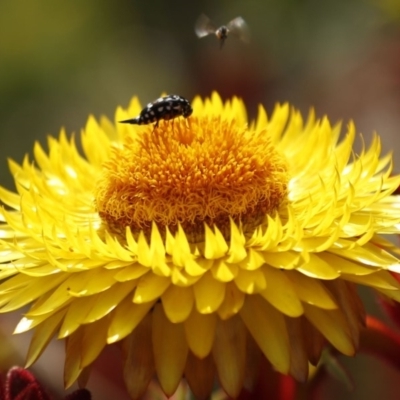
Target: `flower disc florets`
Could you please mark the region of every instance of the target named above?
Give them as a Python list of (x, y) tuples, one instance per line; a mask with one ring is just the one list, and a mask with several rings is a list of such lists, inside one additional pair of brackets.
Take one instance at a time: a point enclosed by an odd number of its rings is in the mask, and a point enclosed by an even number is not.
[(127, 135), (122, 145), (114, 148), (111, 159), (104, 164), (104, 172), (97, 186), (96, 203), (100, 215), (114, 231), (123, 232), (128, 225), (133, 232), (149, 231), (154, 222), (163, 233), (166, 227), (174, 234), (180, 224), (191, 241), (204, 241), (204, 223), (211, 227), (216, 225), (226, 238), (230, 234), (230, 218), (250, 233), (268, 215), (272, 215), (286, 199), (288, 176), (285, 162), (273, 146), (266, 130), (249, 130), (247, 125), (238, 123), (235, 119), (225, 119), (218, 116), (194, 116), (188, 121), (161, 122), (158, 128), (149, 127), (140, 135)]

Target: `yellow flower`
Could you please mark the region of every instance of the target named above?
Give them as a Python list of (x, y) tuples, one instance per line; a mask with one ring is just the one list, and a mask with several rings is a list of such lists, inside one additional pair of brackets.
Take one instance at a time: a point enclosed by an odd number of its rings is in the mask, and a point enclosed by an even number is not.
[[(356, 284), (372, 287), (382, 294), (400, 302), (399, 285), (390, 273), (399, 271), (398, 249), (380, 235), (400, 233), (400, 200), (392, 194), (400, 183), (400, 176), (392, 176), (391, 154), (380, 158), (380, 142), (378, 136), (356, 156), (352, 149), (356, 131), (352, 122), (340, 141), (340, 125), (331, 126), (327, 118), (316, 120), (312, 111), (304, 124), (301, 115), (287, 105), (278, 105), (269, 119), (261, 106), (256, 121), (248, 124), (245, 107), (236, 97), (224, 104), (215, 93), (208, 100), (194, 99), (192, 117), (160, 122), (159, 126), (125, 126), (102, 118), (98, 124), (91, 116), (81, 137), (84, 156), (62, 130), (58, 139), (50, 138), (48, 154), (36, 142), (33, 163), (26, 157), (22, 165), (9, 161), (18, 193), (1, 188), (0, 197), (5, 206), (0, 213), (0, 279), (0, 312), (9, 312), (31, 304), (15, 331), (35, 330), (27, 358), (28, 366), (36, 360), (54, 335), (66, 341), (65, 382), (69, 387), (109, 343), (120, 342), (125, 356), (124, 378), (132, 398), (140, 398), (155, 373), (165, 394), (172, 395), (184, 375), (195, 395), (202, 400), (210, 394), (216, 375), (227, 394), (235, 398), (244, 386), (250, 389), (256, 377), (258, 361), (265, 356), (275, 370), (303, 381), (307, 378), (309, 363), (316, 364), (327, 341), (347, 356), (355, 353), (365, 314), (356, 290)], [(116, 122), (137, 115), (142, 108), (135, 97), (127, 111), (117, 109)]]

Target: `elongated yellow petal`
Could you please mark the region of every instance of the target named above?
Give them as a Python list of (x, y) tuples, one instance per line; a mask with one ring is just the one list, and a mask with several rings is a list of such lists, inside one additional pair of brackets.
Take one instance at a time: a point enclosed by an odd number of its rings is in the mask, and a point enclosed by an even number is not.
[(298, 296), (303, 302), (317, 306), (326, 309), (333, 309), (338, 308), (333, 298), (326, 288), (319, 281), (307, 277), (302, 274), (295, 271), (291, 271), (293, 272), (287, 273), (288, 278), (290, 279), (296, 292)]
[(81, 366), (81, 352), (80, 352), (83, 334), (83, 329), (82, 327), (66, 338), (66, 356), (64, 370), (64, 385), (66, 388), (70, 387), (73, 383), (79, 376), (83, 369)]
[(286, 275), (284, 271), (277, 270), (273, 268), (264, 268), (263, 271), (268, 286), (263, 290), (259, 294), (267, 300), (282, 313), (291, 317), (297, 317), (303, 314), (303, 308), (291, 281)]
[(127, 267), (122, 268), (118, 271), (114, 277), (115, 280), (121, 282), (132, 281), (137, 279), (146, 274), (149, 270), (148, 268), (143, 266), (138, 263), (135, 264), (126, 266)]
[(241, 319), (237, 315), (225, 321), (219, 321), (217, 325), (215, 338), (213, 348), (213, 355), (221, 384), (228, 395), (234, 398), (238, 396), (242, 388), (245, 374), (246, 346), (246, 330)]
[(305, 382), (308, 377), (309, 366), (308, 368), (308, 357), (305, 346), (304, 337), (304, 332), (302, 326), (301, 318), (285, 318), (290, 345), (291, 358), (290, 359), (290, 374), (294, 377), (301, 382)]
[(243, 233), (234, 222), (231, 218), (230, 222), (231, 230), (231, 237), (229, 250), (228, 255), (227, 262), (234, 264), (239, 263), (246, 258), (247, 254), (245, 247), (246, 240)]
[(107, 318), (103, 318), (93, 323), (89, 324), (83, 326), (84, 331), (82, 341), (81, 366), (85, 367), (91, 364), (98, 356), (106, 345), (107, 332), (109, 323)]
[(306, 352), (311, 365), (317, 366), (320, 360), (322, 352), (326, 344), (326, 340), (322, 333), (313, 326), (309, 320), (304, 317), (301, 317), (301, 326), (303, 334), (303, 338)]
[(88, 298), (78, 298), (71, 302), (71, 305), (67, 309), (65, 317), (59, 330), (59, 339), (64, 338), (70, 335), (83, 324), (84, 321), (90, 311), (95, 305), (98, 299), (98, 296), (91, 296)]
[(355, 348), (358, 348), (360, 330), (365, 324), (366, 313), (357, 292), (355, 285), (351, 283), (340, 280), (337, 280), (326, 283), (328, 287), (335, 297), (337, 303), (345, 318), (350, 331), (351, 337)]
[(112, 314), (110, 318), (107, 341), (109, 344), (121, 340), (132, 332), (138, 325), (153, 306), (155, 302), (154, 301), (141, 304), (134, 304), (127, 296), (117, 307)]
[(375, 273), (368, 275), (358, 275), (342, 274), (343, 279), (356, 283), (362, 284), (366, 286), (370, 286), (378, 289), (391, 290), (396, 290), (396, 291), (400, 289), (400, 284), (391, 276), (389, 272), (385, 271), (379, 271)]
[(309, 254), (309, 260), (298, 268), (299, 271), (306, 275), (314, 278), (325, 279), (334, 279), (340, 276), (335, 268), (330, 264), (324, 261), (324, 259), (314, 254)]
[(14, 297), (5, 305), (1, 307), (1, 312), (5, 312), (12, 311), (25, 305), (28, 304), (37, 298), (50, 290), (55, 287), (63, 281), (66, 278), (60, 274), (59, 276), (55, 276), (51, 275), (41, 278), (41, 284), (39, 285), (35, 282), (30, 282), (30, 284), (24, 288), (19, 297)]
[(61, 310), (47, 319), (45, 324), (43, 323), (36, 327), (34, 334), (31, 341), (27, 355), (26, 362), (26, 367), (28, 367), (34, 363), (43, 351), (54, 335), (56, 331), (59, 326), (62, 319), (65, 314), (65, 310)]
[(349, 328), (340, 310), (324, 310), (317, 307), (311, 306), (305, 304), (304, 307), (305, 311), (305, 315), (313, 324), (338, 350), (347, 355), (353, 355), (355, 350), (352, 342)]
[(257, 344), (251, 335), (247, 331), (246, 338), (246, 360), (244, 381), (243, 385), (250, 393), (254, 392), (255, 386), (260, 375), (260, 368), (262, 359), (265, 358)]
[(173, 324), (167, 318), (160, 304), (156, 304), (153, 311), (152, 338), (155, 363), (156, 372), (161, 386), (167, 396), (171, 396), (177, 388), (183, 373), (188, 352), (188, 347), (185, 338), (185, 334), (183, 324)]
[(198, 358), (202, 359), (209, 355), (212, 347), (215, 335), (215, 329), (217, 322), (217, 316), (214, 314), (201, 314), (194, 309), (191, 314), (184, 324), (187, 343), (192, 353)]
[(367, 266), (342, 258), (330, 253), (325, 252), (320, 255), (321, 259), (322, 258), (331, 265), (335, 267), (339, 273), (343, 274), (352, 275), (368, 275), (377, 272), (380, 268)]
[(201, 400), (206, 400), (210, 397), (213, 387), (214, 383), (215, 369), (215, 365), (213, 359), (211, 355), (203, 359), (199, 359), (190, 352), (189, 352), (185, 369), (185, 378), (187, 381), (193, 394), (197, 397), (195, 398)]
[(278, 371), (284, 374), (288, 374), (290, 367), (290, 361), (289, 340), (285, 323), (283, 316), (258, 295), (255, 295), (247, 297), (243, 306), (240, 311), (240, 315), (249, 331), (264, 354), (274, 367)]
[(98, 298), (96, 303), (91, 309), (84, 319), (84, 323), (90, 323), (98, 320), (102, 318), (109, 313), (127, 296), (131, 293), (135, 285), (134, 282), (124, 283), (126, 284), (117, 283), (108, 290), (98, 295)]
[(271, 266), (281, 269), (291, 269), (295, 268), (298, 264), (300, 259), (300, 255), (295, 252), (281, 252), (283, 253), (277, 252), (272, 253), (263, 252), (262, 254), (264, 262)]
[(152, 314), (148, 314), (132, 333), (125, 339), (123, 348), (125, 353), (124, 376), (125, 384), (130, 396), (133, 400), (141, 398), (145, 391), (154, 374), (155, 370), (152, 343)]

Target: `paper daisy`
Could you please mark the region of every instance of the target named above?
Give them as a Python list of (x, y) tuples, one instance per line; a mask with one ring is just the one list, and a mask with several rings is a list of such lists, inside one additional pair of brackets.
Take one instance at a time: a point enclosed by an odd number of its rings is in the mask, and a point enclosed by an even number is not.
[[(311, 111), (306, 122), (287, 105), (278, 105), (269, 119), (261, 106), (255, 122), (248, 122), (244, 103), (236, 98), (224, 103), (216, 93), (209, 99), (194, 99), (192, 117), (160, 122), (158, 126), (125, 126), (102, 117), (99, 123), (91, 116), (81, 136), (83, 155), (73, 140), (62, 131), (58, 139), (50, 137), (47, 152), (36, 142), (33, 163), (26, 157), (21, 165), (9, 161), (17, 193), (1, 188), (0, 235), (0, 312), (7, 313), (29, 305), (15, 332), (34, 330), (26, 364), (34, 363), (53, 336), (66, 340), (65, 383), (70, 386), (87, 366), (91, 365), (105, 346), (118, 342), (123, 350), (125, 383), (132, 398), (140, 398), (155, 375), (167, 396), (173, 394), (184, 376), (197, 399), (207, 399), (216, 379), (231, 397), (236, 397), (244, 386), (250, 390), (257, 376), (259, 363), (264, 357), (276, 371), (306, 381), (310, 363), (317, 364), (323, 348), (329, 343), (345, 355), (353, 355), (357, 349), (360, 330), (364, 323), (364, 311), (356, 285), (368, 286), (396, 301), (400, 301), (400, 286), (390, 273), (399, 271), (398, 249), (381, 235), (400, 234), (400, 199), (392, 194), (400, 184), (400, 177), (392, 175), (392, 155), (380, 156), (380, 141), (378, 135), (356, 155), (352, 149), (356, 134), (352, 122), (340, 140), (340, 125), (332, 126), (327, 118), (318, 121)], [(134, 97), (127, 112), (118, 108), (115, 121), (125, 120), (141, 112), (139, 101)]]

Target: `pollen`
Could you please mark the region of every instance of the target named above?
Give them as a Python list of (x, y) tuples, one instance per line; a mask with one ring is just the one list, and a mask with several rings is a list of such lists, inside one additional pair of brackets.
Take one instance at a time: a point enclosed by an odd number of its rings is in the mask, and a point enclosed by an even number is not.
[(164, 234), (167, 227), (173, 234), (180, 224), (191, 241), (201, 241), (204, 236), (205, 223), (210, 227), (217, 226), (225, 237), (229, 236), (231, 219), (242, 226), (245, 232), (251, 231), (268, 215), (273, 215), (287, 199), (289, 178), (285, 159), (272, 144), (267, 130), (253, 130), (235, 120), (224, 119), (219, 116), (193, 116), (188, 120), (162, 121), (156, 129), (146, 127), (138, 135), (134, 129), (125, 139), (121, 146), (114, 148), (111, 157), (103, 166), (103, 172), (96, 186), (96, 206), (99, 214), (111, 231), (123, 233), (128, 225), (134, 233), (149, 233), (154, 222)]

